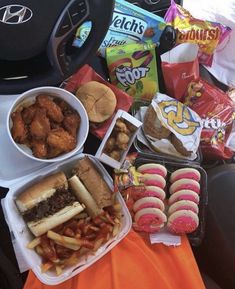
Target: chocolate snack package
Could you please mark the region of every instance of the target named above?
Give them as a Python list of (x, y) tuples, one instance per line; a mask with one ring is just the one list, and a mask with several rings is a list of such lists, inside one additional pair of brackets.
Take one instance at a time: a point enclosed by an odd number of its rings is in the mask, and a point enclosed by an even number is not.
[(213, 54), (216, 48), (228, 37), (232, 30), (228, 27), (216, 22), (206, 21), (195, 18), (185, 9), (181, 6), (175, 3), (174, 0), (171, 0), (171, 5), (168, 10), (164, 18), (167, 24), (172, 25), (176, 29), (177, 33), (177, 37), (176, 44), (185, 43), (193, 43), (199, 45), (199, 63), (203, 64), (207, 66), (211, 66), (213, 59)]
[(111, 47), (106, 49), (106, 58), (108, 66), (111, 83), (115, 85), (122, 90), (134, 98), (134, 100), (142, 100), (150, 102), (155, 94), (159, 91), (158, 80), (157, 66), (156, 62), (155, 45), (151, 44), (133, 43), (135, 44), (121, 45), (123, 46)]
[(172, 97), (180, 101), (182, 101), (186, 90), (188, 85), (191, 81), (199, 79), (199, 66), (198, 59), (197, 54), (198, 56), (198, 45), (190, 43), (185, 43), (177, 46), (161, 55), (161, 67), (167, 94)]
[[(98, 53), (103, 57), (105, 57), (105, 51), (107, 47), (109, 47), (134, 43), (151, 41), (153, 43), (157, 44), (159, 41), (162, 32), (165, 27), (165, 22), (163, 18), (156, 15), (137, 6), (126, 1), (120, 0), (116, 0), (114, 9), (113, 16), (109, 29), (101, 45), (98, 50)], [(73, 45), (77, 47), (81, 47), (85, 41), (88, 36), (92, 26), (91, 22), (84, 22), (78, 29), (74, 40)]]

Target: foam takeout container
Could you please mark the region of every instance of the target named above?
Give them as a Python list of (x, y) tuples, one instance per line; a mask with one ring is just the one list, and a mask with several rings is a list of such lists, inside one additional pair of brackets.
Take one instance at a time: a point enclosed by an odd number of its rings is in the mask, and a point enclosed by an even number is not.
[[(64, 269), (61, 275), (57, 276), (55, 272), (51, 272), (41, 273), (41, 268), (40, 266), (42, 262), (41, 258), (34, 250), (26, 248), (28, 243), (35, 238), (29, 230), (18, 210), (15, 203), (15, 199), (19, 193), (20, 193), (26, 188), (46, 176), (59, 171), (63, 171), (66, 175), (70, 174), (77, 161), (85, 156), (84, 154), (78, 154), (69, 159), (59, 163), (54, 163), (36, 171), (29, 176), (22, 178), (17, 182), (12, 183), (8, 193), (2, 203), (6, 220), (10, 230), (14, 236), (20, 250), (24, 258), (30, 267), (41, 282), (48, 285), (56, 285), (67, 280), (81, 272), (101, 258), (122, 240), (128, 233), (131, 227), (131, 218), (124, 201), (119, 193), (117, 194), (117, 198), (122, 208), (121, 227), (118, 234), (103, 245), (92, 255), (82, 258), (79, 263), (71, 267)], [(101, 163), (93, 156), (87, 155), (91, 160), (101, 174), (103, 178), (107, 183), (109, 187), (113, 190), (112, 179)]]
[[(134, 117), (128, 113), (122, 110), (118, 110), (114, 118), (113, 119), (111, 124), (107, 132), (104, 137), (104, 138), (99, 147), (97, 151), (95, 156), (102, 162), (116, 169), (120, 169), (123, 163), (130, 148), (133, 143), (138, 132), (142, 124), (142, 122), (138, 120)], [(118, 161), (112, 158), (104, 152), (104, 150), (106, 143), (113, 131), (115, 125), (118, 118), (120, 118), (128, 122), (133, 125), (136, 129), (135, 130), (132, 134), (129, 141), (127, 149), (124, 151), (122, 153), (120, 160)]]

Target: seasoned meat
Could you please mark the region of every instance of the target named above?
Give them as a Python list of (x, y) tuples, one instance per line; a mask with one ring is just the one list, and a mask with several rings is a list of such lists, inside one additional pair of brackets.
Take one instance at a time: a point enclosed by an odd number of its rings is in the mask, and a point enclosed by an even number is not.
[(73, 113), (73, 114), (68, 115), (64, 117), (63, 123), (64, 127), (68, 133), (72, 135), (72, 136), (76, 138), (78, 129), (80, 125), (80, 117), (77, 113)]
[(39, 139), (43, 140), (46, 139), (47, 136), (50, 130), (50, 122), (47, 116), (46, 115), (46, 110), (44, 109), (38, 108), (40, 109), (37, 109), (36, 113), (30, 126), (30, 130), (31, 136), (37, 138), (35, 139)]
[(27, 139), (28, 131), (26, 126), (24, 122), (23, 121), (22, 116), (20, 111), (13, 112), (11, 116), (13, 124), (11, 131), (13, 139), (18, 143), (24, 143)]
[(33, 155), (39, 158), (43, 158), (42, 159), (47, 157), (48, 150), (47, 147), (47, 143), (43, 140), (33, 140), (31, 146), (33, 153)]
[(47, 138), (47, 142), (50, 147), (61, 150), (63, 152), (67, 152), (73, 150), (76, 146), (76, 138), (72, 136), (66, 131), (62, 128), (57, 128), (59, 129), (54, 129), (50, 131)]
[(34, 103), (33, 105), (30, 105), (30, 106), (23, 109), (22, 112), (22, 117), (25, 124), (30, 124), (32, 121), (36, 113), (37, 107)]
[(54, 214), (65, 207), (72, 204), (77, 200), (75, 196), (70, 192), (65, 190), (66, 189), (60, 189), (62, 190), (57, 190), (51, 197), (37, 204), (38, 205), (25, 212), (24, 217), (24, 218), (26, 222), (39, 220), (45, 217), (47, 217)]
[(43, 95), (38, 95), (36, 99), (36, 103), (42, 108), (46, 109), (47, 113), (47, 115), (49, 118), (51, 120), (55, 122), (60, 123), (62, 122), (64, 117), (61, 108), (47, 95), (45, 95), (41, 94)]

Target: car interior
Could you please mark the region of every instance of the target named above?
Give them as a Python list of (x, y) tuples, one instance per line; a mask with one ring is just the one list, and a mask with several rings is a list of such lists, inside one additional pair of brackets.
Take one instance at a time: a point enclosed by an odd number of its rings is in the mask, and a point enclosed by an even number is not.
[[(29, 89), (40, 86), (60, 86), (62, 82), (74, 73), (84, 64), (89, 63), (103, 78), (108, 79), (108, 73), (103, 59), (95, 55), (96, 52), (108, 29), (114, 6), (114, 0), (51, 0), (49, 5), (48, 1), (10, 0), (0, 0), (0, 106), (11, 95), (17, 95)], [(235, 167), (234, 158), (228, 161), (215, 161), (208, 163), (203, 162), (202, 166), (208, 174), (208, 203), (206, 209), (206, 215), (204, 236), (201, 242), (192, 248), (206, 288), (213, 289), (230, 289), (235, 288), (234, 270), (235, 266), (235, 231), (233, 223), (235, 205)], [(28, 272), (20, 273), (13, 247), (14, 237), (10, 233), (1, 207), (0, 216), (0, 289), (22, 289)], [(170, 0), (129, 0), (129, 2), (164, 18), (164, 16), (171, 2)], [(84, 45), (80, 49), (72, 45), (77, 29), (84, 21), (92, 21), (92, 29)], [(156, 49), (159, 61), (159, 55), (171, 49), (175, 39), (174, 31), (168, 30), (162, 37), (159, 45)], [(202, 65), (200, 69), (200, 76), (225, 91), (229, 88), (214, 78)], [(89, 141), (85, 144), (84, 151), (91, 153), (95, 152), (100, 142), (93, 136), (89, 134)], [(5, 197), (9, 188), (0, 183), (0, 193), (1, 199)], [(164, 91), (163, 76), (162, 78), (160, 66), (158, 68), (160, 89)], [(12, 15), (6, 15), (6, 9), (11, 6), (16, 10), (11, 10)], [(17, 13), (20, 7), (24, 13), (19, 17)], [(26, 21), (25, 25), (13, 25)], [(183, 1), (175, 1), (179, 4), (183, 5)], [(32, 21), (27, 22), (32, 16)], [(41, 23), (38, 31), (38, 23)]]

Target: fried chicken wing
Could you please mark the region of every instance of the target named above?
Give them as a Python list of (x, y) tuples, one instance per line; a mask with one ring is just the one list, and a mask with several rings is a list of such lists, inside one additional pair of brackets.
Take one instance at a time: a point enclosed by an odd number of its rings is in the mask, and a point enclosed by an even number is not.
[(13, 139), (18, 143), (23, 144), (27, 139), (28, 134), (28, 130), (22, 118), (21, 112), (20, 111), (16, 111), (12, 113), (11, 117), (13, 124), (11, 131)]
[(35, 157), (42, 158), (42, 159), (47, 158), (48, 151), (47, 147), (47, 143), (45, 141), (41, 140), (33, 140), (31, 146), (31, 148), (33, 152), (33, 154)]
[(36, 97), (36, 103), (42, 108), (46, 109), (47, 113), (47, 115), (51, 120), (55, 122), (60, 123), (62, 122), (64, 117), (61, 108), (47, 95), (45, 95), (41, 94)]
[(50, 131), (50, 122), (46, 114), (46, 110), (41, 108), (38, 108), (32, 122), (30, 126), (30, 132), (32, 137), (38, 139), (44, 140), (47, 136)]
[(63, 152), (68, 152), (72, 150), (76, 147), (76, 138), (72, 136), (66, 131), (62, 128), (57, 128), (59, 129), (54, 129), (50, 131), (47, 138), (47, 142), (50, 147), (61, 150)]
[(33, 105), (28, 106), (30, 107), (25, 107), (22, 111), (22, 117), (25, 124), (30, 124), (32, 121), (36, 113), (37, 107), (34, 103)]
[(81, 122), (80, 116), (76, 113), (71, 114), (66, 116), (65, 117), (63, 121), (63, 125), (67, 132), (72, 135), (72, 136), (76, 138), (78, 129), (80, 125), (80, 120)]
[(53, 100), (61, 109), (63, 114), (66, 115), (71, 114), (73, 112), (71, 107), (67, 102), (62, 99), (58, 98), (54, 98)]

